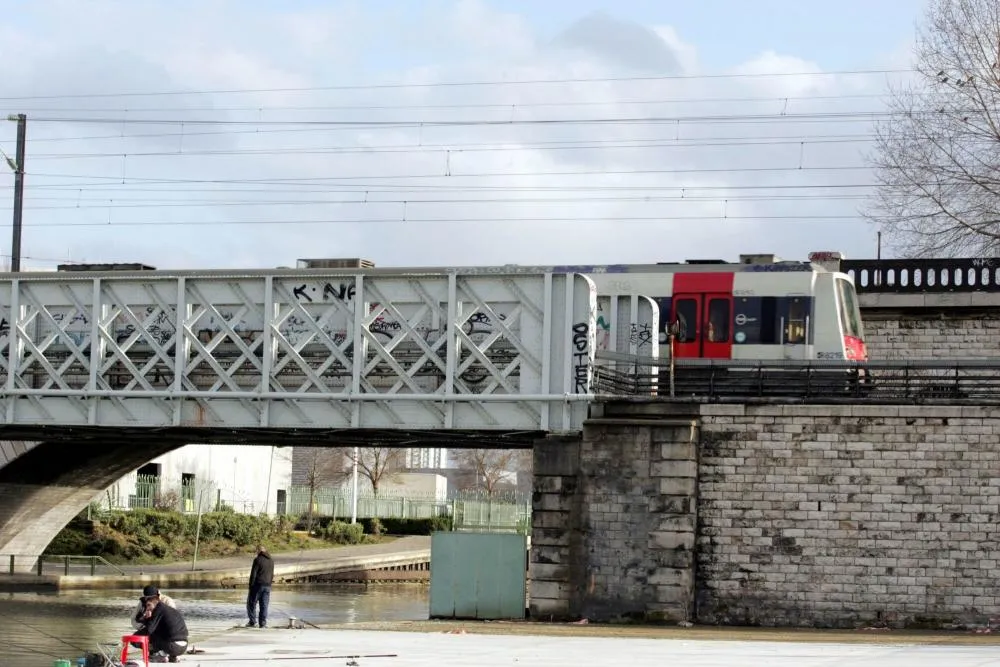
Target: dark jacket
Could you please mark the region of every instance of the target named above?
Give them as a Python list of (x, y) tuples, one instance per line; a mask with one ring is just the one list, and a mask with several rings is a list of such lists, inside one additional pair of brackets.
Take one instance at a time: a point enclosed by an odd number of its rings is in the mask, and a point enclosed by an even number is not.
[(272, 585), (274, 573), (274, 563), (268, 552), (261, 552), (256, 557), (253, 562), (251, 569), (249, 583), (249, 587), (260, 586), (268, 586)]
[(175, 609), (161, 603), (155, 607), (150, 619), (146, 620), (144, 629), (139, 634), (145, 634), (162, 642), (186, 642), (188, 638), (188, 630), (182, 615)]

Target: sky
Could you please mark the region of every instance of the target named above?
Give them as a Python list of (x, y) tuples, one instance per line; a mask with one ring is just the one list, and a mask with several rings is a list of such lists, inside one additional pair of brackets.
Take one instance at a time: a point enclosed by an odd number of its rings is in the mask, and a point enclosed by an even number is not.
[[(874, 257), (876, 230), (859, 215), (872, 179), (864, 159), (889, 86), (909, 77), (914, 31), (924, 9), (922, 0), (811, 2), (787, 0), (604, 0), (415, 0), (299, 1), (0, 0), (0, 115), (28, 115), (22, 266), (49, 270), (60, 262), (141, 262), (163, 269), (292, 267), (299, 258), (362, 257), (380, 266), (534, 265), (674, 262), (694, 258), (736, 259), (740, 253), (774, 253), (786, 259), (804, 259), (813, 250), (838, 250), (851, 258)], [(0, 167), (0, 254), (9, 253), (13, 175)], [(0, 122), (0, 151), (14, 156), (15, 122)]]

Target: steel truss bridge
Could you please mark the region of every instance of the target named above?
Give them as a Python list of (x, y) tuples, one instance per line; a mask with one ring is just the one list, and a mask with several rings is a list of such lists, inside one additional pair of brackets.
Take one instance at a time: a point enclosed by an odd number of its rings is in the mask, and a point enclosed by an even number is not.
[(474, 269), (435, 274), (379, 270), (356, 272), (316, 270), (0, 274), (0, 438), (44, 439), (55, 429), (71, 429), (82, 437), (100, 430), (160, 429), (211, 442), (213, 431), (240, 432), (245, 441), (282, 431), (317, 434), (344, 430), (394, 432), (556, 433), (580, 430), (591, 400), (595, 349), (655, 354), (656, 304), (642, 297), (599, 297), (591, 280), (574, 273), (506, 274)]

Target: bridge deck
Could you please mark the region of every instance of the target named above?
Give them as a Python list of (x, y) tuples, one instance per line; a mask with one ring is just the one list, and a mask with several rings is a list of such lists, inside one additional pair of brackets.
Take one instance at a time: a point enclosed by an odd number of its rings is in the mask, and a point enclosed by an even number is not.
[(577, 430), (587, 411), (595, 350), (597, 296), (592, 282), (578, 274), (406, 274), (395, 272), (350, 273), (313, 270), (278, 270), (250, 272), (175, 272), (15, 274), (0, 275), (0, 410), (9, 426), (64, 426), (312, 429), (333, 428), (515, 430)]

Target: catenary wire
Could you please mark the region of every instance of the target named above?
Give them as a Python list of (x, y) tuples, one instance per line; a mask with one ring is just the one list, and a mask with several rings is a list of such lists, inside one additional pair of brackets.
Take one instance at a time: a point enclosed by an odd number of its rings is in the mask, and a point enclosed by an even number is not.
[(374, 84), (352, 84), (306, 87), (259, 88), (133, 92), (59, 94), (40, 95), (2, 96), (0, 100), (5, 102), (50, 99), (77, 99), (151, 97), (205, 95), (305, 92), (418, 88), (443, 88), (489, 86), (537, 85), (572, 83), (638, 82), (692, 80), (783, 78), (807, 76), (864, 76), (894, 74), (911, 74), (919, 71), (913, 68), (881, 69), (861, 69), (803, 72), (754, 72), (618, 77), (605, 77), (546, 79), (455, 81), (449, 82), (405, 82)]
[(482, 218), (476, 217), (454, 218), (409, 218), (401, 216), (396, 218), (297, 220), (204, 220), (120, 221), (69, 223), (34, 223), (24, 226), (36, 229), (54, 227), (66, 228), (77, 227), (131, 227), (154, 226), (164, 227), (179, 226), (195, 226), (310, 225), (355, 224), (468, 223), (503, 223), (542, 222), (593, 223), (616, 222), (745, 221), (784, 220), (793, 221), (849, 220), (856, 221), (859, 217), (852, 215), (768, 215), (734, 216), (720, 214), (697, 216), (615, 216), (593, 217), (504, 217)]
[(457, 144), (382, 146), (331, 146), (262, 148), (258, 149), (198, 150), (128, 151), (90, 153), (43, 153), (32, 155), (32, 160), (165, 157), (206, 156), (290, 155), (376, 154), (381, 153), (449, 153), (512, 152), (536, 150), (557, 151), (631, 149), (635, 150), (661, 148), (772, 146), (785, 145), (789, 146), (867, 143), (874, 139), (873, 134), (830, 138), (772, 139), (766, 137), (751, 138), (741, 141), (681, 140), (664, 139), (639, 143), (621, 143), (635, 140), (616, 140), (580, 142), (544, 142), (515, 145), (493, 145)]
[(423, 179), (437, 178), (451, 180), (463, 178), (534, 177), (569, 176), (595, 176), (720, 173), (814, 172), (868, 171), (869, 167), (862, 165), (801, 166), (794, 166), (656, 169), (612, 170), (499, 172), (378, 175), (374, 174), (320, 177), (298, 177), (247, 179), (178, 179), (90, 174), (69, 174), (38, 172), (26, 172), (26, 177), (43, 178), (90, 179), (145, 183), (219, 183), (278, 184), (305, 182), (315, 186), (315, 181), (324, 182), (354, 181), (364, 179), (380, 180)]
[[(858, 99), (887, 99), (889, 93), (866, 93), (864, 94), (721, 97), (700, 97), (598, 101), (506, 102), (419, 104), (283, 105), (148, 107), (73, 107), (74, 112), (99, 113), (134, 113), (167, 112), (188, 113), (198, 111), (235, 112), (318, 111), (355, 111), (489, 109), (507, 110), (525, 108), (568, 107), (629, 106), (680, 104), (780, 103)], [(66, 107), (39, 107), (18, 105), (20, 113), (49, 113), (66, 111)]]
[(133, 125), (250, 126), (258, 127), (283, 126), (326, 127), (352, 129), (392, 129), (415, 128), (603, 125), (685, 124), (689, 125), (770, 123), (863, 122), (906, 116), (937, 115), (937, 111), (900, 112), (887, 110), (833, 112), (746, 114), (636, 116), (632, 117), (556, 118), (459, 119), (351, 120), (278, 120), (256, 119), (251, 120), (195, 118), (127, 118), (63, 116), (59, 117), (33, 116), (32, 123), (116, 125), (122, 126)]
[[(761, 202), (780, 201), (799, 201), (813, 199), (812, 195), (773, 196), (727, 196), (723, 197), (677, 196), (618, 196), (586, 197), (498, 198), (446, 199), (328, 199), (239, 201), (211, 200), (186, 200), (182, 202), (167, 200), (123, 200), (115, 198), (87, 198), (82, 201), (95, 203), (62, 205), (25, 206), (25, 210), (105, 210), (147, 208), (195, 208), (285, 206), (348, 205), (363, 205), (372, 206), (392, 204), (424, 205), (428, 204), (443, 205), (492, 204), (540, 204), (610, 202), (665, 203), (715, 203), (749, 201)], [(822, 197), (825, 200), (861, 200), (865, 195), (831, 195)], [(26, 201), (73, 202), (72, 198), (33, 198)], [(11, 210), (7, 205), (0, 210)]]

